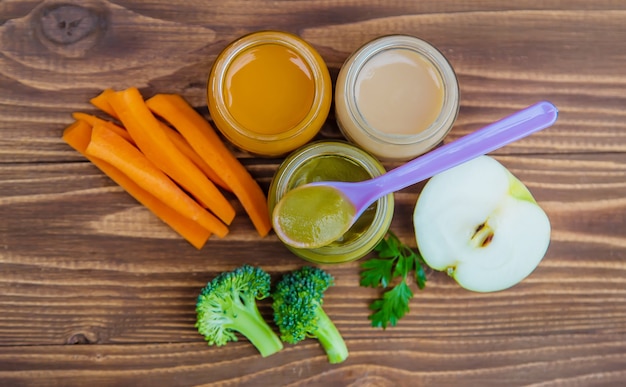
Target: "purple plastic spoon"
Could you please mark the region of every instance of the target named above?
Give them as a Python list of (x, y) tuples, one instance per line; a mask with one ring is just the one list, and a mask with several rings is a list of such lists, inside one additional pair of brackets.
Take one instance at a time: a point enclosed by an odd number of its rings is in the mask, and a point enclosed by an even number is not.
[[(497, 149), (510, 143), (553, 125), (558, 116), (558, 110), (552, 103), (544, 101), (530, 106), (470, 134), (433, 150), (407, 163), (373, 179), (359, 182), (319, 182), (307, 184), (288, 192), (275, 207), (273, 214), (274, 229), (280, 239), (286, 244), (299, 248), (315, 248), (327, 245), (336, 240), (348, 230), (365, 209), (381, 197), (422, 181), (448, 169)], [(340, 193), (327, 196), (316, 202), (317, 207), (310, 211), (292, 211), (287, 217), (283, 211), (289, 204), (302, 206), (303, 198), (307, 199), (318, 193), (311, 190), (317, 187), (329, 187)], [(320, 204), (334, 207), (325, 211), (319, 208)], [(292, 228), (295, 223), (298, 228)]]

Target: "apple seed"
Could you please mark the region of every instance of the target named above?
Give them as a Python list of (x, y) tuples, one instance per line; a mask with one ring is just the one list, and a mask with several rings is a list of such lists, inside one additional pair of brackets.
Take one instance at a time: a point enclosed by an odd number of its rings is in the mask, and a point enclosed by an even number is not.
[(488, 246), (491, 242), (494, 236), (494, 232), (492, 228), (485, 222), (476, 227), (475, 231), (471, 238), (472, 243), (476, 247), (484, 247)]

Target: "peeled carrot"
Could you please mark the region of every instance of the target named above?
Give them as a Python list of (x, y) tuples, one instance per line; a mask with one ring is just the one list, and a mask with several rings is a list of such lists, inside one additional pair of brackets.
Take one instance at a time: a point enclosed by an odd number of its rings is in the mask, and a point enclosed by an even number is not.
[(160, 123), (148, 108), (138, 89), (134, 88), (129, 88), (122, 91), (106, 94), (106, 99), (114, 110), (116, 114), (139, 148), (152, 163), (204, 204), (218, 217), (226, 224), (230, 224), (235, 216), (235, 211), (231, 204), (216, 187), (193, 162), (178, 149), (168, 137)]
[(114, 110), (109, 103), (108, 98), (111, 94), (116, 92), (111, 89), (105, 89), (97, 96), (90, 99), (90, 103), (101, 110), (105, 112), (114, 118), (118, 119), (119, 118)]
[(96, 116), (80, 112), (73, 112), (72, 115), (75, 120), (81, 120), (86, 121), (89, 125), (94, 126), (99, 123), (107, 127), (121, 136), (128, 141), (134, 144), (134, 141), (128, 132), (123, 128), (119, 126), (114, 123), (100, 118)]
[[(224, 189), (230, 191), (230, 189), (223, 181), (202, 158), (197, 155), (182, 136), (177, 132), (160, 121), (162, 127), (177, 148), (183, 153), (212, 181)], [(90, 100), (92, 104), (112, 117), (118, 119), (117, 114), (108, 101), (108, 97), (116, 91), (110, 89), (105, 89), (102, 93)], [(88, 122), (93, 126), (98, 117), (78, 112), (73, 113), (74, 119), (82, 119)], [(128, 132), (124, 130), (125, 133), (117, 133), (134, 143)], [(110, 128), (118, 132), (114, 126)], [(101, 120), (108, 123), (110, 121)]]
[(204, 159), (231, 189), (237, 197), (248, 214), (258, 233), (263, 237), (272, 229), (266, 197), (259, 185), (239, 161), (224, 144), (217, 134), (206, 120), (189, 105), (181, 96), (173, 94), (158, 94), (146, 101), (148, 108), (168, 122), (178, 130), (200, 157)]
[(203, 227), (221, 237), (227, 235), (228, 229), (221, 221), (203, 208), (183, 191), (135, 147), (114, 132), (101, 125), (97, 124), (92, 129), (92, 137), (85, 151), (87, 155), (107, 162), (118, 169), (142, 188), (150, 192), (163, 203), (187, 218), (196, 221)]
[(166, 133), (175, 146), (193, 162), (209, 179), (222, 188), (228, 191), (232, 191), (227, 185), (207, 163), (197, 154), (180, 133), (166, 125), (163, 123), (163, 128)]
[(117, 184), (123, 188), (133, 197), (174, 230), (197, 249), (201, 249), (209, 238), (211, 234), (208, 230), (201, 226), (196, 222), (181, 215), (165, 204), (150, 193), (142, 188), (118, 169), (104, 161), (90, 156), (86, 154), (86, 149), (91, 139), (92, 133), (92, 127), (88, 122), (81, 120), (77, 120), (66, 128), (63, 133), (63, 137), (64, 141), (90, 161)]

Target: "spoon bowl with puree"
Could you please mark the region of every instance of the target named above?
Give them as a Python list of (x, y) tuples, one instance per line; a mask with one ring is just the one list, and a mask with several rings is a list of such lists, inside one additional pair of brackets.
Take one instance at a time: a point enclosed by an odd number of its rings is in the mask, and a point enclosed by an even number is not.
[(328, 245), (342, 236), (366, 209), (379, 198), (422, 181), (448, 169), (487, 153), (553, 125), (558, 116), (558, 110), (551, 102), (543, 101), (530, 106), (459, 139), (444, 145), (382, 175), (372, 179), (359, 182), (318, 182), (302, 185), (286, 193), (275, 207), (272, 216), (273, 227), (280, 240), (291, 247), (312, 249)]

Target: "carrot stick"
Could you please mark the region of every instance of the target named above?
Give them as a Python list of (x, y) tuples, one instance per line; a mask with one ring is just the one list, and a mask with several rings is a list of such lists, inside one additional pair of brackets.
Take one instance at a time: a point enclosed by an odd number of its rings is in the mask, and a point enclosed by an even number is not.
[(106, 89), (97, 96), (90, 99), (90, 103), (101, 110), (108, 114), (114, 118), (119, 119), (117, 114), (108, 101), (109, 95), (116, 92), (111, 89)]
[(232, 190), (237, 197), (248, 214), (258, 233), (264, 237), (272, 229), (266, 197), (259, 185), (240, 162), (228, 149), (208, 122), (187, 103), (181, 96), (173, 94), (158, 94), (146, 101), (147, 106), (156, 114), (168, 122), (178, 130), (200, 157), (204, 159)]
[[(205, 162), (201, 159), (178, 133), (160, 121), (162, 127), (177, 148), (191, 160), (210, 180), (226, 190), (231, 191), (226, 185)], [(108, 98), (116, 92), (111, 89), (105, 89), (102, 93), (90, 100), (92, 104), (113, 117), (119, 119), (118, 115), (110, 104)], [(77, 118), (84, 119), (94, 125), (95, 121), (98, 117), (93, 116), (85, 117), (83, 113), (76, 112), (73, 117)], [(133, 140), (125, 129), (124, 133), (118, 133), (135, 144)], [(201, 202), (204, 203), (200, 198), (196, 198)], [(115, 127), (110, 128), (117, 131)], [(205, 204), (208, 208), (210, 206)]]
[(210, 231), (204, 228), (194, 221), (182, 216), (147, 191), (140, 187), (127, 176), (105, 161), (88, 156), (85, 151), (91, 139), (92, 131), (91, 125), (85, 121), (79, 119), (65, 129), (63, 135), (63, 140), (90, 161), (117, 184), (123, 188), (133, 197), (174, 230), (197, 249), (201, 249), (211, 235)]
[(235, 211), (231, 204), (218, 189), (189, 158), (184, 155), (170, 140), (160, 123), (147, 107), (137, 88), (129, 88), (122, 91), (106, 94), (107, 100), (113, 108), (120, 120), (144, 155), (157, 167), (168, 175), (192, 195), (197, 198), (225, 223), (230, 225), (235, 215)]
[[(229, 191), (231, 190), (223, 181), (202, 158), (197, 155), (182, 136), (177, 132), (165, 124), (160, 122), (170, 139), (179, 150), (189, 157), (194, 164), (212, 181), (221, 187)], [(82, 119), (94, 126), (96, 121), (101, 122), (106, 122), (108, 126), (110, 123), (112, 129), (134, 144), (134, 141), (126, 130), (114, 124), (109, 121), (103, 120), (98, 117), (79, 112), (74, 112), (72, 116), (76, 119)], [(90, 100), (92, 104), (100, 109), (114, 118), (118, 119), (117, 114), (108, 101), (109, 95), (115, 92), (111, 89), (106, 89), (99, 95)], [(123, 133), (117, 130), (118, 128), (124, 131)]]
[(89, 125), (93, 127), (98, 123), (103, 125), (115, 132), (122, 137), (128, 141), (134, 144), (134, 142), (127, 130), (119, 126), (114, 123), (100, 118), (96, 116), (80, 112), (73, 112), (72, 115), (75, 120), (81, 120), (86, 121)]
[(118, 169), (141, 187), (151, 193), (166, 205), (189, 219), (197, 221), (201, 226), (221, 237), (227, 236), (228, 228), (214, 216), (203, 208), (183, 191), (168, 177), (149, 160), (135, 147), (114, 132), (101, 125), (97, 124), (92, 129), (92, 137), (85, 151), (87, 155), (107, 162)]
[(222, 188), (228, 191), (232, 191), (228, 186), (219, 176), (193, 149), (180, 133), (163, 123), (163, 128), (166, 133), (175, 146), (193, 162), (209, 179)]

